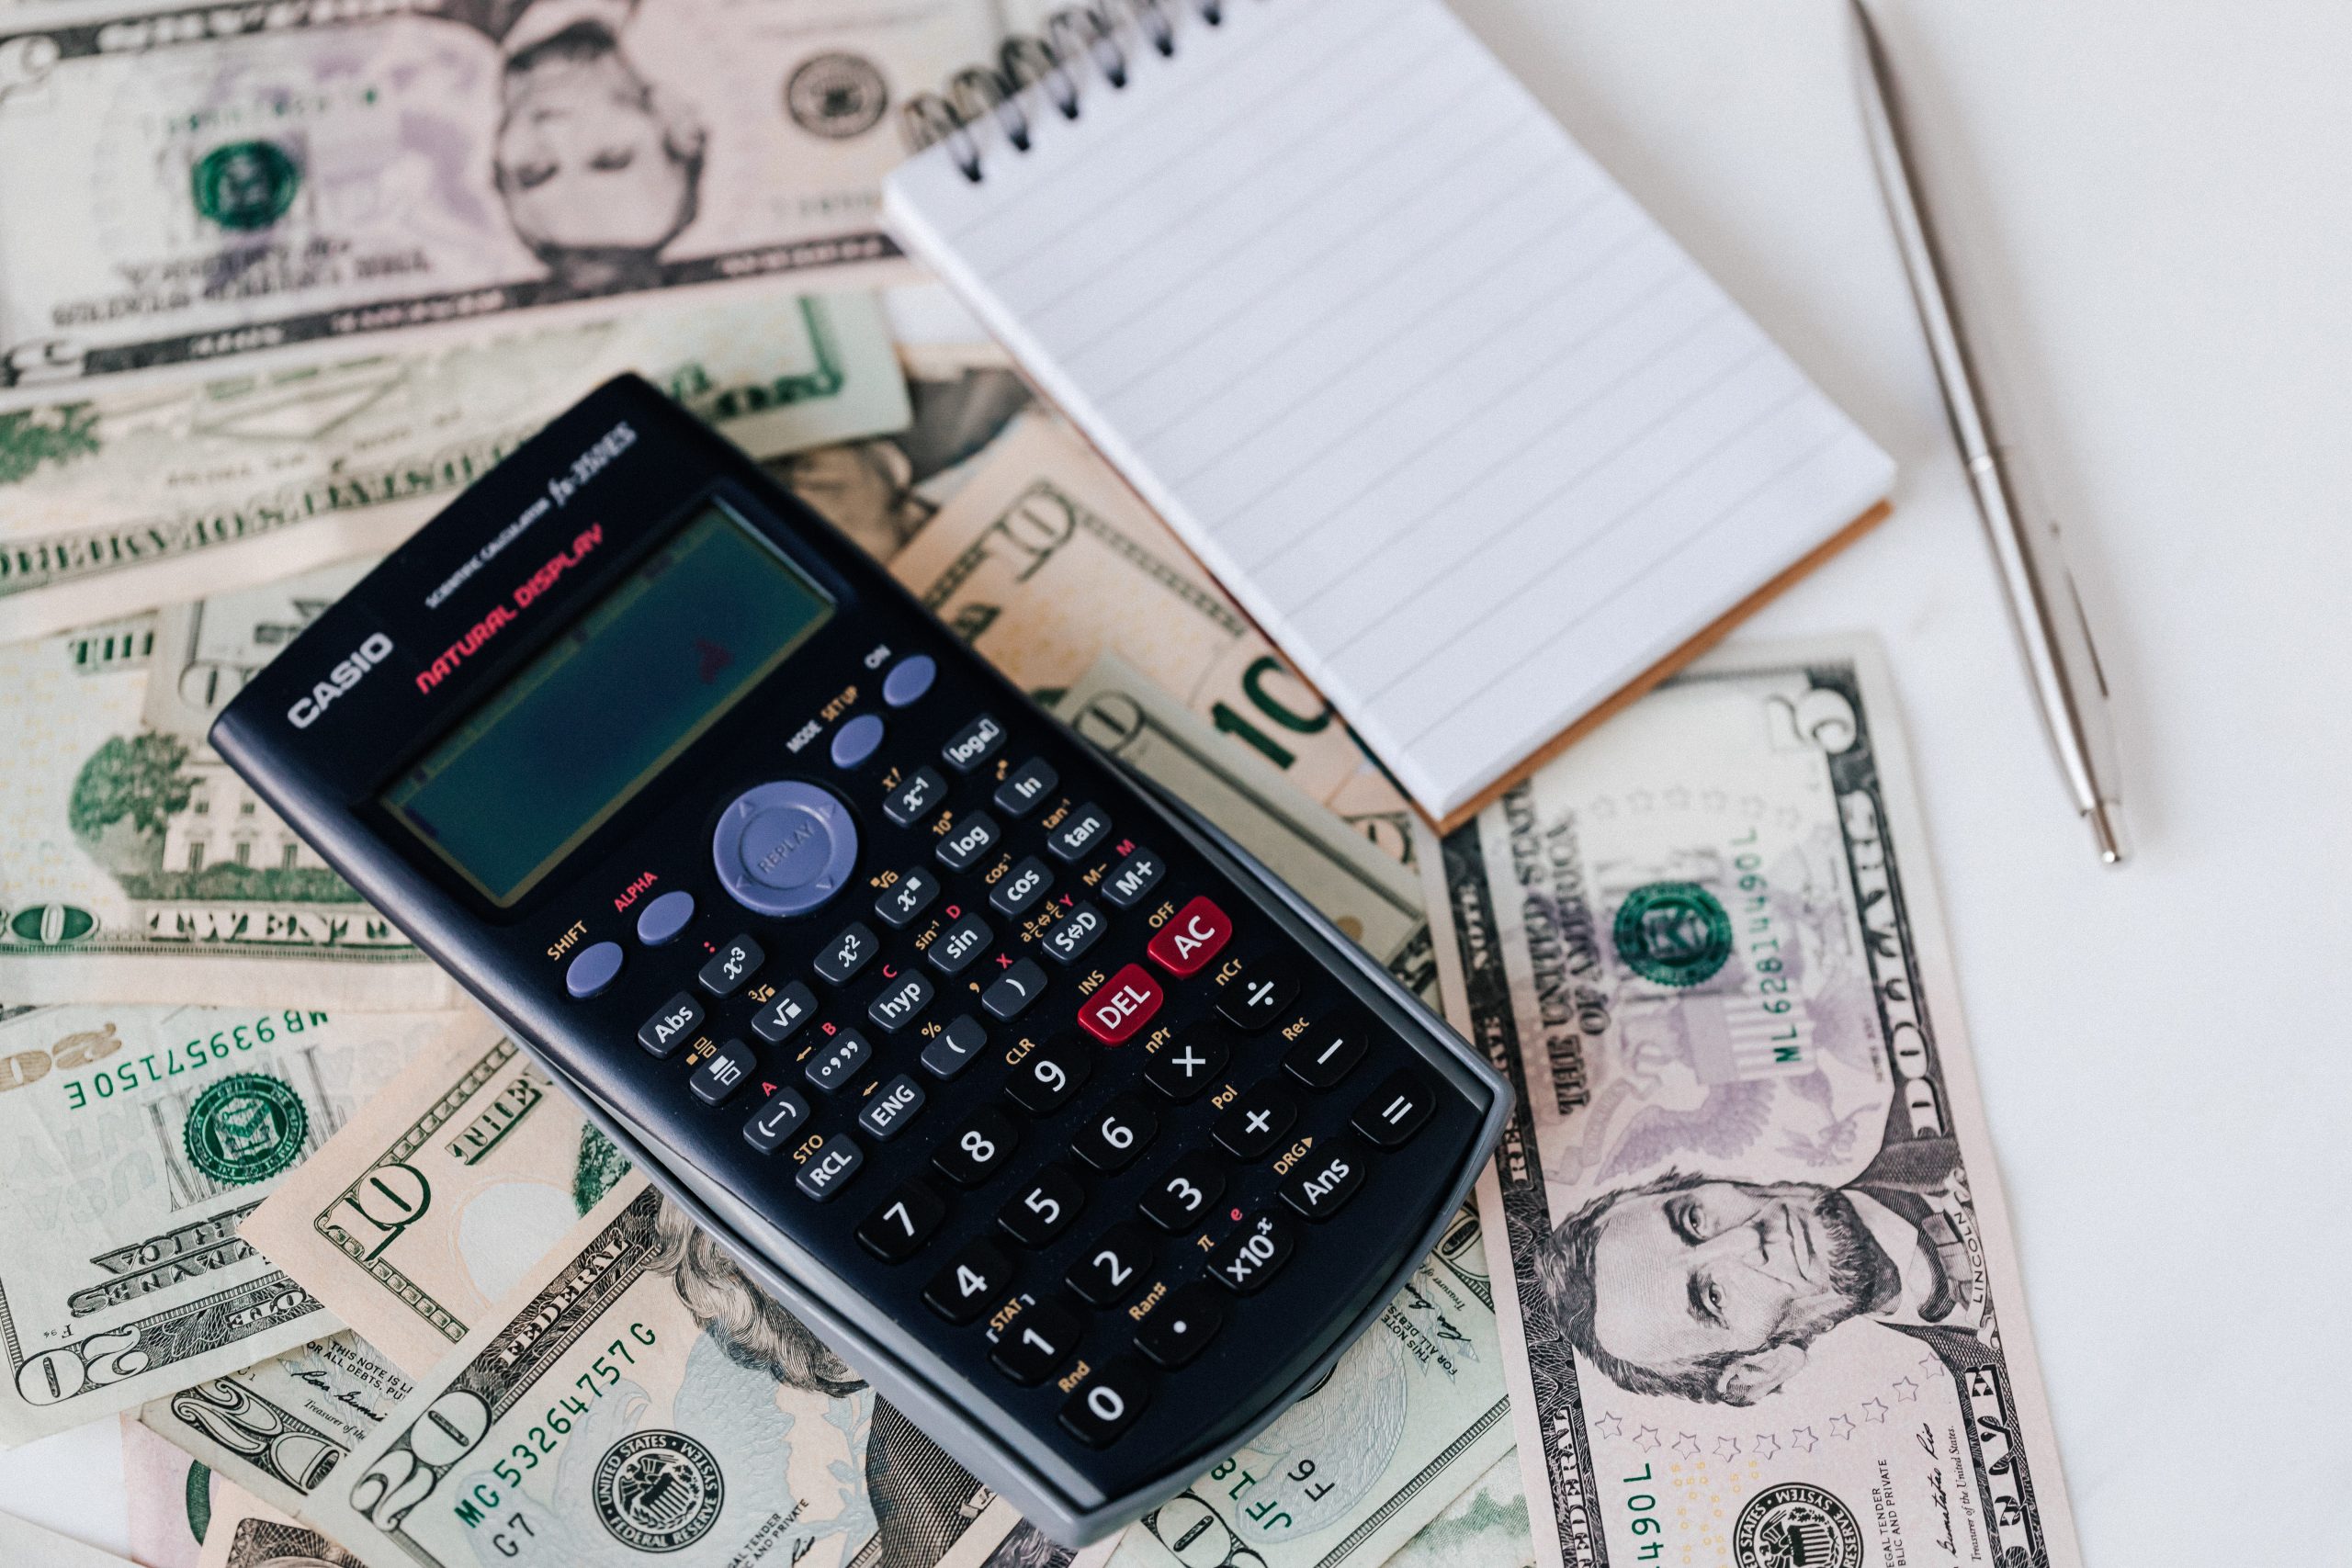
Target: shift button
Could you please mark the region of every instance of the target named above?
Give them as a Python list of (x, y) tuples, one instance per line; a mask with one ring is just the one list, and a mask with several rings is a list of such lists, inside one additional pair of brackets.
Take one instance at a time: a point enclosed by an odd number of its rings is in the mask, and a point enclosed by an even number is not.
[(624, 953), (617, 942), (603, 941), (585, 948), (571, 960), (566, 971), (565, 981), (567, 991), (575, 999), (587, 999), (595, 997), (608, 988), (622, 968)]

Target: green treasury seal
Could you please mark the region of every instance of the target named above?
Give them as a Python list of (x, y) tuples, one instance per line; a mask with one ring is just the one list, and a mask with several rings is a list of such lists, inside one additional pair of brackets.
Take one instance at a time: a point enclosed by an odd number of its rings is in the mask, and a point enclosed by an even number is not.
[(716, 1458), (706, 1446), (682, 1432), (656, 1428), (638, 1432), (615, 1442), (597, 1461), (591, 1494), (600, 1520), (616, 1540), (641, 1552), (670, 1552), (692, 1544), (707, 1534), (718, 1519), (724, 1498), (723, 1478)]
[(1709, 979), (1722, 968), (1733, 951), (1730, 919), (1720, 901), (1703, 887), (1689, 882), (1659, 882), (1634, 887), (1619, 908), (1612, 928), (1613, 943), (1623, 961), (1643, 977), (1666, 987), (1687, 987)]
[(1855, 1515), (1839, 1498), (1819, 1487), (1803, 1483), (1782, 1483), (1759, 1491), (1744, 1507), (1733, 1530), (1732, 1555), (1738, 1568), (1861, 1568), (1864, 1542)]
[(270, 1076), (248, 1073), (231, 1076), (205, 1088), (191, 1106), (184, 1129), (185, 1147), (190, 1162), (212, 1179), (234, 1185), (251, 1184), (276, 1176), (300, 1158), (307, 1132), (307, 1112), (297, 1092), (287, 1082)]
[(292, 156), (274, 142), (255, 140), (224, 144), (207, 152), (195, 165), (191, 176), (193, 200), (199, 215), (231, 231), (248, 231), (265, 228), (277, 221), (290, 207), (300, 183), (300, 171)]

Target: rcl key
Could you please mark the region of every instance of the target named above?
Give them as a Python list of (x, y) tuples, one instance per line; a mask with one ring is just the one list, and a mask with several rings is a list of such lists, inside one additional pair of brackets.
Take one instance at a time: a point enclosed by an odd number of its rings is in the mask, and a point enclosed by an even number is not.
[(1208, 1273), (1238, 1294), (1250, 1295), (1263, 1288), (1295, 1251), (1296, 1232), (1294, 1224), (1276, 1211), (1265, 1210), (1248, 1220), (1216, 1245), (1209, 1256)]

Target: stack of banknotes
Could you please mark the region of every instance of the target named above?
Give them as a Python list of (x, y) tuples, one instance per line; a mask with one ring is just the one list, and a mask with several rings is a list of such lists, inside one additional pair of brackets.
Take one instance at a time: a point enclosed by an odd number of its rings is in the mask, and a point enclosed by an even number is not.
[[(672, 1210), (484, 1015), (246, 791), (205, 743), (210, 718), (308, 620), (473, 479), (605, 377), (641, 372), (757, 457), (1025, 690), (1220, 823), (1454, 1023), (1512, 1082), (1518, 1109), (1474, 1203), (1331, 1377), (1245, 1449), (1085, 1559), (1133, 1568), (1561, 1568), (1565, 1564), (2070, 1564), (2078, 1559), (1889, 683), (1870, 642), (1741, 649), (1675, 680), (1442, 839), (1174, 537), (985, 344), (897, 343), (875, 290), (914, 280), (876, 222), (876, 181), (904, 149), (896, 111), (1041, 15), (981, 0), (447, 0), (216, 7), (29, 0), (0, 10), (0, 1446), (119, 1417), (135, 1559), (152, 1568), (475, 1564), (1059, 1568), (1074, 1555), (1019, 1520)], [(684, 1548), (635, 1531), (601, 1496), (604, 1456), (653, 1427), (686, 1432), (726, 1477), (716, 1524)], [(526, 1354), (512, 1331), (588, 1261), (620, 1282), (593, 1332)], [(102, 1565), (107, 1554), (0, 1515), (0, 1562)]]

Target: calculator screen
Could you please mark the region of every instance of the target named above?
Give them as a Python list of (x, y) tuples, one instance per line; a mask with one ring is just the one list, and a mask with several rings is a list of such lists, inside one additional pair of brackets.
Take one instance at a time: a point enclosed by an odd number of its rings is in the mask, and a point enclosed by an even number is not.
[(510, 905), (816, 632), (834, 612), (831, 598), (730, 512), (716, 503), (696, 513), (391, 784), (380, 795), (388, 810), (493, 902)]

